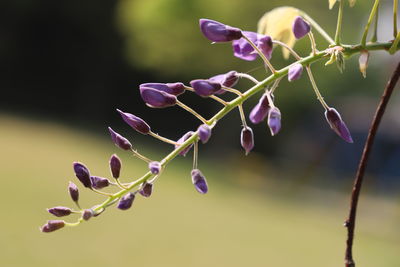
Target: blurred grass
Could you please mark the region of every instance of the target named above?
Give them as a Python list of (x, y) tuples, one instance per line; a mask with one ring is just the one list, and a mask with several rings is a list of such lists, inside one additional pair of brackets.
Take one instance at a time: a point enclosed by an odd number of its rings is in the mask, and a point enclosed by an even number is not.
[[(117, 149), (110, 142), (57, 124), (26, 120), (3, 115), (0, 119), (0, 153), (2, 188), (2, 215), (0, 237), (0, 266), (124, 266), (214, 266), (325, 266), (342, 266), (346, 230), (341, 225), (347, 213), (348, 196), (328, 191), (300, 187), (293, 191), (285, 191), (285, 183), (275, 179), (264, 180), (264, 174), (254, 172), (253, 159), (265, 164), (255, 155), (242, 158), (233, 165), (231, 160), (205, 163), (201, 157), (203, 170), (209, 180), (210, 192), (204, 196), (198, 194), (190, 183), (190, 159), (174, 161), (156, 184), (154, 195), (149, 199), (137, 198), (131, 210), (121, 211), (111, 208), (102, 215), (73, 229), (64, 229), (52, 234), (41, 234), (37, 228), (50, 218), (44, 208), (59, 205), (71, 205), (66, 190), (69, 179), (75, 181), (70, 163), (77, 160), (84, 162), (98, 176), (108, 176), (107, 164), (109, 156)], [(354, 254), (359, 265), (365, 267), (388, 266), (400, 266), (400, 232), (398, 228), (400, 217), (399, 200), (362, 195)], [(125, 177), (137, 177), (144, 173), (145, 165), (119, 152), (124, 162), (123, 173)], [(81, 204), (86, 207), (99, 203), (103, 198), (81, 189)], [(146, 151), (155, 157), (156, 151)], [(255, 187), (241, 185), (254, 183)], [(268, 186), (264, 191), (257, 188)]]

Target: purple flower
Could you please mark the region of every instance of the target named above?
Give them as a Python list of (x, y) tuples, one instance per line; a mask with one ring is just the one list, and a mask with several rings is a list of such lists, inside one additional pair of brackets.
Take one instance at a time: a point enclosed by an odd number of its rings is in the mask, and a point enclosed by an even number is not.
[(280, 130), (281, 128), (281, 114), (280, 110), (276, 107), (274, 107), (270, 109), (268, 116), (268, 124), (272, 136), (276, 135)]
[(200, 24), (200, 28), (204, 36), (208, 39), (213, 42), (228, 42), (239, 39), (242, 37), (242, 33), (240, 29), (229, 26), (213, 20), (207, 19), (200, 19), (199, 24)]
[[(242, 33), (255, 44), (261, 51), (265, 55), (267, 59), (270, 59), (272, 54), (273, 46), (272, 40), (270, 36), (263, 35), (253, 32), (246, 31)], [(247, 41), (246, 39), (242, 38), (238, 40), (236, 40), (232, 43), (234, 54), (234, 56), (244, 60), (251, 61), (255, 60), (258, 56), (257, 52), (254, 49)]]
[(152, 193), (153, 188), (153, 184), (145, 182), (143, 186), (142, 184), (142, 187), (139, 192), (142, 196), (146, 197), (150, 197)]
[(57, 206), (59, 207), (55, 207), (48, 209), (47, 210), (47, 211), (55, 216), (60, 217), (71, 215), (72, 211), (70, 208), (61, 206)]
[(203, 124), (199, 126), (197, 131), (198, 133), (199, 138), (202, 142), (204, 144), (208, 141), (211, 136), (211, 129), (208, 125), (204, 124)]
[[(252, 109), (249, 115), (249, 117), (250, 121), (254, 124), (257, 124), (263, 121), (268, 115), (268, 113), (270, 109), (270, 104), (268, 98), (266, 94), (263, 94), (259, 100), (258, 104)], [(273, 98), (272, 94), (271, 97), (272, 98)]]
[[(177, 141), (178, 145), (175, 146), (175, 150), (177, 148), (193, 135), (195, 133), (192, 131), (190, 131), (186, 133)], [(193, 145), (194, 144), (191, 144), (179, 153), (180, 155), (185, 156), (189, 150), (190, 150)]]
[(92, 216), (93, 218), (94, 214), (93, 210), (89, 209), (88, 209), (84, 210), (84, 211), (82, 215), (82, 218), (86, 221), (88, 221)]
[(65, 226), (65, 222), (61, 220), (49, 220), (45, 225), (44, 224), (40, 230), (45, 233), (52, 232), (62, 228)]
[(252, 129), (249, 127), (244, 127), (241, 132), (241, 146), (245, 149), (246, 155), (254, 148), (254, 138)]
[(301, 64), (297, 63), (295, 64), (290, 66), (288, 72), (288, 81), (290, 82), (296, 80), (300, 78), (303, 70), (303, 66)]
[(214, 94), (219, 91), (221, 90), (221, 85), (220, 83), (211, 81), (211, 80), (198, 79), (196, 80), (192, 80), (190, 83), (194, 90), (196, 94), (197, 94), (203, 97), (207, 97)]
[(76, 176), (86, 188), (91, 188), (90, 175), (89, 171), (87, 167), (81, 163), (77, 162), (74, 162), (73, 164), (73, 168)]
[(179, 82), (175, 83), (145, 83), (140, 85), (139, 88), (151, 88), (160, 91), (162, 91), (169, 94), (177, 96), (184, 93), (185, 91), (185, 87), (183, 83)]
[(309, 33), (311, 29), (310, 24), (305, 21), (301, 16), (297, 16), (294, 21), (293, 24), (292, 29), (294, 34), (297, 39), (300, 39)]
[(133, 202), (135, 198), (135, 194), (131, 192), (128, 193), (120, 199), (120, 200), (117, 207), (118, 208), (122, 210), (126, 210), (130, 208), (131, 207)]
[(79, 192), (78, 188), (73, 182), (69, 182), (68, 189), (69, 193), (71, 197), (74, 202), (78, 202), (79, 198)]
[(150, 87), (140, 87), (140, 93), (143, 100), (149, 107), (156, 108), (162, 108), (169, 107), (175, 105), (177, 100), (176, 96)]
[[(228, 73), (222, 74), (217, 75), (210, 78), (209, 77), (209, 81), (215, 82), (221, 84), (222, 86), (229, 87), (234, 87), (237, 83), (239, 79), (239, 76), (238, 76), (236, 71), (229, 71)], [(224, 93), (227, 92), (223, 89), (222, 89), (214, 93), (219, 95)]]
[(147, 134), (150, 132), (150, 126), (142, 119), (132, 114), (123, 112), (121, 110), (117, 109), (117, 110), (120, 114), (125, 122), (135, 130), (138, 131), (138, 132), (146, 135)]
[(126, 138), (121, 135), (117, 133), (110, 127), (108, 127), (108, 129), (110, 133), (112, 140), (113, 141), (115, 145), (124, 150), (130, 150), (132, 149), (132, 145), (131, 144)]
[(192, 183), (194, 184), (195, 188), (199, 193), (204, 194), (208, 192), (208, 187), (207, 182), (204, 176), (199, 169), (194, 169), (191, 171)]
[(325, 111), (325, 116), (332, 130), (343, 139), (347, 142), (349, 143), (353, 143), (353, 140), (349, 131), (346, 125), (343, 120), (342, 120), (340, 115), (337, 111), (337, 110), (333, 108), (330, 108)]
[(91, 181), (92, 187), (96, 189), (101, 189), (110, 185), (110, 183), (108, 179), (106, 178), (96, 176), (92, 176), (90, 177)]
[(161, 164), (159, 163), (161, 162), (154, 161), (152, 163), (151, 161), (148, 165), (149, 168), (151, 173), (155, 175), (159, 174), (162, 168)]
[(115, 179), (118, 179), (120, 175), (120, 171), (122, 166), (121, 160), (119, 158), (116, 154), (113, 154), (110, 159), (109, 162), (110, 168), (112, 175)]

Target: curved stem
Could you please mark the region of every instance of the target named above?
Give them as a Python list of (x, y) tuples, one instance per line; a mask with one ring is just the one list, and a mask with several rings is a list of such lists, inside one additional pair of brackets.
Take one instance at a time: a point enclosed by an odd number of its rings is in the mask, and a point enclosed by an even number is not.
[(193, 115), (205, 124), (208, 124), (207, 120), (204, 118), (199, 114), (191, 108), (186, 105), (178, 100), (176, 101), (178, 102), (176, 102), (179, 106), (187, 111)]
[(367, 166), (369, 157), (380, 122), (384, 114), (386, 107), (396, 85), (400, 77), (400, 62), (399, 62), (388, 83), (383, 93), (379, 104), (377, 108), (372, 122), (369, 131), (368, 135), (360, 161), (355, 179), (351, 197), (350, 207), (348, 219), (346, 220), (345, 225), (347, 228), (348, 234), (346, 251), (345, 256), (345, 263), (346, 267), (354, 267), (355, 264), (352, 253), (352, 248), (353, 242), (357, 208), (360, 193), (363, 181), (365, 170)]
[(238, 106), (238, 107), (241, 119), (243, 126), (243, 127), (247, 128), (247, 125), (245, 116), (243, 108), (243, 105), (241, 104), (239, 105)]
[(306, 66), (306, 69), (311, 83), (314, 91), (317, 96), (317, 98), (325, 109), (328, 109), (329, 107), (324, 100), (320, 92), (319, 91), (312, 73), (310, 66), (308, 66), (310, 65)]
[(247, 37), (243, 34), (242, 38), (244, 38), (253, 48), (256, 51), (273, 74), (277, 73), (275, 69), (270, 62), (258, 47)]
[(252, 76), (246, 73), (237, 73), (236, 75), (241, 78), (245, 78), (251, 81), (256, 84), (260, 82)]
[(366, 45), (366, 41), (370, 25), (377, 11), (379, 4), (380, 0), (375, 0), (374, 4), (371, 10), (370, 15), (363, 34), (361, 42), (361, 45), (364, 46)]
[(342, 24), (343, 14), (344, 4), (344, 0), (338, 0), (340, 1), (338, 13), (337, 25), (336, 29), (335, 38), (335, 43), (336, 45), (340, 45), (341, 41), (341, 34)]
[(310, 41), (313, 55), (315, 55), (317, 51), (315, 39), (313, 33), (310, 31), (308, 34)]
[(301, 60), (301, 57), (290, 47), (286, 44), (282, 42), (277, 40), (273, 40), (273, 44), (274, 43), (283, 47), (287, 49), (293, 56), (296, 60)]
[(375, 17), (374, 28), (373, 35), (371, 39), (371, 42), (376, 42), (378, 37), (378, 29), (379, 13), (379, 5), (378, 3), (377, 11)]
[(178, 143), (174, 141), (159, 135), (151, 131), (150, 130), (149, 135), (150, 135), (156, 138), (156, 139), (160, 139), (159, 140), (164, 142), (167, 143), (174, 145), (178, 145)]
[[(210, 95), (212, 96), (209, 96), (209, 98), (213, 99), (222, 104), (223, 105), (227, 105), (227, 102), (220, 98), (214, 95)], [(185, 85), (185, 90), (193, 92), (195, 92), (193, 88), (186, 86)]]
[(152, 160), (151, 160), (146, 157), (142, 155), (138, 152), (132, 148), (131, 151), (133, 154), (135, 156), (144, 161), (148, 163), (152, 162)]
[(304, 12), (302, 11), (300, 11), (300, 15), (308, 22), (309, 22), (316, 31), (331, 45), (334, 45), (335, 43), (335, 42), (330, 36), (320, 25)]
[(196, 142), (194, 143), (193, 158), (193, 169), (197, 169), (198, 163), (198, 142)]

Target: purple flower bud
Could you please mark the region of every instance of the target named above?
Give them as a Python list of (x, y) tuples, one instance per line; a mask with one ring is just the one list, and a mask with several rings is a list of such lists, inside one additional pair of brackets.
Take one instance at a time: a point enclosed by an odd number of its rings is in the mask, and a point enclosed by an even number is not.
[(84, 210), (84, 211), (82, 215), (82, 218), (86, 221), (88, 221), (92, 216), (93, 218), (94, 214), (93, 210), (89, 209), (88, 209)]
[[(268, 115), (270, 108), (270, 104), (268, 98), (266, 94), (263, 94), (258, 103), (251, 111), (249, 117), (250, 121), (254, 124), (257, 124), (263, 121)], [(271, 98), (273, 98), (273, 95), (271, 95)]]
[[(244, 60), (250, 61), (254, 61), (258, 56), (258, 54), (246, 39), (242, 38), (241, 39), (233, 41), (232, 46), (233, 46), (234, 56)], [(242, 33), (255, 44), (261, 51), (265, 55), (267, 59), (271, 58), (273, 47), (273, 45), (271, 37), (253, 32), (246, 31)]]
[(162, 168), (161, 164), (159, 163), (161, 162), (154, 161), (152, 162), (150, 162), (148, 166), (152, 174), (156, 175), (159, 174)]
[(73, 168), (76, 176), (86, 188), (91, 188), (90, 175), (89, 171), (87, 167), (81, 163), (77, 162), (74, 162), (73, 164)]
[(135, 198), (135, 194), (131, 192), (128, 193), (120, 199), (120, 200), (117, 207), (118, 208), (122, 210), (126, 210), (130, 208), (131, 207), (133, 202)]
[(200, 19), (199, 24), (200, 24), (200, 28), (204, 36), (208, 39), (213, 42), (228, 42), (239, 39), (242, 37), (242, 33), (240, 29), (229, 26), (213, 20), (205, 19)]
[(139, 192), (142, 196), (146, 197), (150, 197), (152, 193), (153, 188), (153, 184), (145, 182), (145, 183), (142, 187)]
[(140, 85), (139, 88), (151, 88), (160, 91), (162, 91), (169, 94), (177, 96), (185, 92), (185, 87), (183, 83), (178, 82), (176, 83), (145, 83)]
[(124, 150), (130, 150), (132, 149), (132, 145), (131, 144), (126, 138), (121, 135), (117, 133), (110, 127), (108, 127), (108, 129), (110, 133), (112, 140), (113, 141), (115, 145)]
[(303, 66), (301, 64), (297, 63), (289, 67), (288, 74), (288, 81), (290, 82), (296, 80), (300, 78), (303, 70)]
[(208, 187), (207, 182), (204, 176), (199, 169), (193, 169), (191, 172), (192, 182), (199, 193), (204, 194), (208, 192)]
[(204, 144), (208, 141), (211, 136), (211, 129), (208, 125), (204, 124), (203, 124), (199, 126), (197, 132), (198, 130), (198, 135), (203, 144)]
[(337, 111), (337, 110), (333, 108), (329, 108), (329, 109), (325, 111), (325, 116), (332, 130), (343, 139), (347, 142), (349, 143), (353, 143), (353, 140), (349, 131), (346, 125), (343, 120), (342, 120), (340, 115)]
[(117, 109), (117, 110), (120, 114), (125, 122), (135, 130), (138, 131), (138, 132), (146, 135), (147, 134), (150, 132), (150, 126), (142, 119), (132, 114), (123, 112), (121, 110)]
[(245, 149), (246, 155), (254, 148), (254, 138), (252, 129), (249, 127), (243, 127), (242, 131), (241, 132), (241, 146)]
[(174, 95), (148, 87), (140, 87), (140, 93), (143, 100), (149, 107), (156, 108), (163, 108), (172, 106), (176, 104), (177, 99)]
[[(190, 131), (186, 133), (176, 142), (179, 144), (175, 146), (175, 150), (177, 148), (188, 139), (195, 133), (192, 131)], [(191, 148), (194, 145), (192, 144), (191, 144), (179, 153), (180, 155), (185, 156)]]
[[(221, 84), (222, 86), (229, 87), (234, 87), (237, 83), (239, 79), (239, 76), (238, 76), (236, 71), (229, 71), (228, 73), (222, 74), (217, 75), (210, 78), (209, 77), (209, 81), (215, 82)], [(221, 89), (214, 93), (217, 94), (222, 94), (226, 92), (224, 89)]]
[(120, 175), (120, 172), (122, 164), (120, 159), (119, 158), (116, 154), (113, 154), (110, 159), (109, 163), (111, 172), (113, 177), (116, 179), (118, 179)]
[(41, 232), (46, 233), (52, 232), (62, 228), (65, 226), (65, 222), (61, 220), (48, 220), (46, 224), (42, 226), (41, 231)]
[(79, 192), (78, 188), (73, 182), (69, 182), (68, 189), (69, 193), (71, 197), (74, 202), (78, 202), (79, 198)]
[(309, 33), (311, 29), (310, 24), (304, 20), (301, 16), (297, 16), (294, 21), (293, 24), (292, 29), (294, 34), (297, 39), (300, 39)]
[(91, 180), (92, 188), (99, 189), (101, 189), (106, 187), (110, 185), (110, 183), (108, 179), (106, 178), (95, 176), (91, 176), (90, 178)]
[(207, 97), (214, 94), (219, 91), (221, 90), (221, 85), (222, 84), (208, 80), (198, 79), (190, 82), (190, 83), (194, 90), (196, 94), (197, 94), (203, 97)]
[(281, 128), (281, 114), (280, 110), (276, 107), (272, 107), (274, 108), (270, 109), (268, 117), (268, 124), (272, 136), (276, 135), (280, 130)]
[(47, 211), (55, 216), (60, 217), (71, 215), (72, 211), (70, 208), (61, 206), (57, 206), (59, 207), (55, 207), (48, 209), (47, 210)]

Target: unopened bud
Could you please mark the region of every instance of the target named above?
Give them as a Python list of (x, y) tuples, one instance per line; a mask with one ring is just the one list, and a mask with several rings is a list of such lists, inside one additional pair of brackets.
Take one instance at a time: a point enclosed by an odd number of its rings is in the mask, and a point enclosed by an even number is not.
[(211, 136), (211, 127), (205, 124), (203, 124), (199, 126), (197, 132), (198, 130), (198, 135), (200, 140), (201, 140), (203, 144), (207, 143), (207, 142)]
[(86, 221), (88, 221), (92, 216), (93, 218), (94, 214), (93, 210), (89, 209), (88, 209), (84, 210), (84, 211), (82, 215), (82, 218)]
[(328, 108), (325, 112), (325, 116), (332, 130), (343, 139), (347, 142), (349, 143), (353, 143), (353, 140), (349, 131), (346, 125), (339, 114), (336, 109), (332, 108)]
[(140, 87), (140, 93), (143, 100), (149, 107), (156, 108), (164, 108), (168, 107), (173, 106), (176, 104), (177, 100), (176, 96), (171, 94), (148, 87)]
[[(268, 98), (266, 94), (263, 94), (256, 106), (252, 109), (249, 115), (249, 117), (250, 121), (254, 124), (257, 124), (263, 121), (268, 115), (270, 108), (270, 104)], [(273, 96), (271, 93), (271, 98), (273, 98)]]
[(91, 187), (90, 174), (88, 168), (83, 164), (78, 162), (74, 162), (73, 164), (73, 168), (76, 176), (81, 182), (85, 187), (89, 188)]
[(135, 130), (138, 132), (146, 135), (147, 134), (150, 132), (150, 126), (142, 119), (132, 114), (123, 112), (121, 110), (117, 109), (124, 121)]
[(195, 188), (199, 193), (204, 194), (208, 192), (208, 187), (206, 179), (199, 169), (194, 169), (191, 171), (192, 183), (194, 184)]
[(44, 224), (40, 230), (45, 233), (52, 232), (62, 228), (65, 226), (65, 222), (61, 220), (49, 220), (45, 225)]
[(172, 95), (177, 96), (185, 92), (185, 88), (184, 84), (180, 82), (175, 82), (177, 83), (145, 83), (140, 85), (140, 88), (146, 88), (144, 87), (150, 88), (167, 93)]
[(61, 217), (70, 215), (72, 212), (72, 210), (70, 208), (61, 206), (57, 206), (59, 207), (55, 207), (48, 209), (47, 210), (47, 211), (57, 217)]
[(272, 136), (276, 135), (280, 130), (281, 128), (281, 114), (280, 110), (276, 107), (274, 107), (270, 109), (268, 116), (268, 124)]
[(232, 27), (216, 21), (208, 19), (200, 19), (199, 24), (200, 24), (200, 28), (204, 36), (208, 39), (213, 42), (228, 42), (239, 39), (242, 37), (242, 33), (240, 29)]
[(130, 208), (131, 207), (133, 202), (135, 198), (135, 194), (131, 192), (128, 193), (120, 199), (120, 200), (117, 207), (118, 208), (122, 210), (126, 210)]
[(369, 52), (367, 50), (363, 50), (360, 54), (359, 61), (359, 67), (360, 71), (362, 74), (365, 79), (366, 77), (366, 71), (368, 67), (369, 56)]
[(210, 80), (196, 79), (198, 80), (192, 80), (190, 83), (190, 84), (193, 88), (196, 94), (197, 94), (203, 97), (207, 97), (214, 94), (220, 90), (221, 90), (221, 84), (217, 82), (214, 82)]
[(246, 155), (254, 148), (254, 138), (252, 129), (249, 127), (244, 127), (241, 132), (241, 146), (245, 149)]
[(101, 189), (106, 187), (109, 186), (110, 183), (108, 179), (106, 178), (96, 176), (92, 176), (90, 177), (91, 181), (92, 187), (96, 189)]
[(79, 192), (78, 188), (73, 182), (69, 182), (68, 189), (69, 193), (71, 197), (74, 202), (78, 202), (79, 198)]
[(110, 168), (112, 175), (115, 179), (118, 179), (120, 175), (120, 171), (122, 166), (122, 163), (118, 156), (115, 154), (113, 154), (110, 159), (109, 162)]
[(108, 129), (110, 133), (112, 140), (113, 141), (115, 145), (124, 150), (131, 150), (132, 148), (132, 146), (130, 142), (124, 137), (116, 132), (110, 127), (108, 127)]
[(142, 196), (146, 197), (150, 197), (152, 193), (153, 188), (153, 184), (152, 183), (148, 183), (146, 181), (143, 186), (142, 184), (142, 187), (139, 192)]
[[(177, 142), (178, 145), (175, 146), (175, 150), (177, 148), (188, 139), (195, 133), (192, 131), (190, 131), (188, 132), (181, 137)], [(191, 148), (194, 145), (192, 144), (191, 144), (179, 153), (180, 155), (185, 156)]]
[(159, 174), (162, 168), (162, 167), (160, 163), (161, 162), (154, 161), (152, 162), (150, 162), (148, 166), (150, 171), (151, 171), (151, 173), (155, 175)]
[(292, 29), (296, 39), (300, 39), (309, 33), (311, 29), (310, 24), (307, 23), (301, 16), (297, 16), (294, 21), (293, 24)]
[(303, 70), (303, 66), (301, 64), (297, 63), (295, 64), (290, 66), (288, 72), (288, 81), (290, 82), (296, 80), (300, 78)]

